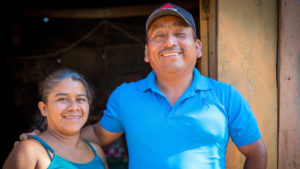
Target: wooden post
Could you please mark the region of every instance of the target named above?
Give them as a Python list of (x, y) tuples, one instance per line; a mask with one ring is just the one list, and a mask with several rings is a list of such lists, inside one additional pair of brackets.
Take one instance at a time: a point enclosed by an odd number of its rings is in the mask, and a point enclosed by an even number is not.
[(300, 169), (300, 44), (299, 46), (300, 38), (300, 24), (299, 20), (300, 12), (300, 0), (280, 0), (280, 15), (279, 32), (278, 59), (279, 69), (278, 73), (279, 83), (279, 135), (278, 158), (278, 169)]
[(217, 79), (217, 71), (218, 73), (217, 64), (217, 45), (216, 47), (217, 41), (217, 23), (216, 25), (217, 17), (217, 4), (216, 0), (201, 0), (199, 1), (200, 11), (200, 39), (202, 43), (202, 57), (199, 63), (199, 71), (200, 69), (202, 75), (210, 77), (214, 79)]

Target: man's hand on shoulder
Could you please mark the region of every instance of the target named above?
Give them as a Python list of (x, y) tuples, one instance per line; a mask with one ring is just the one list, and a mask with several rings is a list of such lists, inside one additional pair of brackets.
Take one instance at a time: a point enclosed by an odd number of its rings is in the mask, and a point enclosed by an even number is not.
[(40, 132), (39, 130), (33, 130), (32, 132), (26, 133), (22, 133), (19, 137), (19, 141), (15, 141), (14, 143), (14, 147), (19, 144), (20, 141), (23, 141), (29, 139), (30, 137), (38, 135)]

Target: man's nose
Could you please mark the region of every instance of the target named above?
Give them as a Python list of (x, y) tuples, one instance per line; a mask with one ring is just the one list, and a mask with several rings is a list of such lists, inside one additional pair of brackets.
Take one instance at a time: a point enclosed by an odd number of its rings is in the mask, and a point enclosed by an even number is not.
[(177, 44), (177, 40), (175, 36), (171, 34), (167, 34), (169, 35), (166, 37), (166, 42), (165, 43), (168, 47), (172, 47), (176, 45)]

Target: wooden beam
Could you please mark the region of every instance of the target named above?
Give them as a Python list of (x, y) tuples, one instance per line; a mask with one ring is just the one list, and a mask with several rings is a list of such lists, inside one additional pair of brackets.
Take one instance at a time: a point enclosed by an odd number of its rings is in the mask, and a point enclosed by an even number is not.
[(199, 0), (199, 8), (200, 24), (200, 38), (202, 45), (202, 55), (198, 62), (198, 69), (200, 70), (201, 74), (208, 77), (209, 76), (208, 65), (208, 10), (209, 8), (206, 3), (208, 1), (203, 0)]
[[(101, 8), (78, 9), (50, 9), (30, 10), (24, 11), (22, 14), (23, 16), (40, 17), (61, 18), (74, 19), (92, 19), (113, 18), (133, 17), (140, 16), (147, 16), (154, 10), (161, 5), (161, 3), (159, 4), (144, 5), (130, 6), (121, 6), (117, 7)], [(193, 2), (188, 1), (184, 3), (179, 3), (177, 4), (187, 9), (192, 9), (196, 7)]]
[(200, 37), (202, 44), (202, 55), (203, 53), (200, 63), (200, 70), (202, 75), (210, 77), (217, 80), (218, 78), (218, 62), (217, 57), (218, 59), (217, 52), (217, 0), (199, 0), (200, 12)]
[(299, 46), (300, 38), (300, 22), (299, 24), (300, 8), (299, 1), (295, 0), (281, 0), (279, 3), (279, 30), (278, 53), (278, 77), (279, 81), (278, 85), (279, 89), (279, 125), (278, 160), (278, 169), (300, 169), (300, 96), (300, 44)]
[(41, 17), (59, 18), (78, 19), (90, 19), (111, 18), (116, 18), (127, 17), (142, 16), (147, 15), (155, 8), (151, 6), (141, 6), (137, 7), (122, 7), (104, 8), (82, 9), (49, 9), (35, 10), (25, 11), (23, 14), (24, 16)]
[(209, 67), (208, 65), (209, 72), (209, 76), (214, 79), (217, 80), (218, 80), (218, 62), (217, 43), (217, 4), (217, 0), (209, 0), (209, 9), (208, 28), (209, 32), (208, 33), (208, 55), (209, 62), (208, 60)]

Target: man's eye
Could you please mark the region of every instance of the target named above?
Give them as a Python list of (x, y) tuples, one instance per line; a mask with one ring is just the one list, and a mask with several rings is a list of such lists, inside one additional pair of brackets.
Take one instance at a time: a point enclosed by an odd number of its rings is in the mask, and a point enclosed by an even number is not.
[(160, 38), (164, 37), (164, 34), (158, 34), (153, 37), (155, 38)]
[(186, 34), (184, 33), (176, 33), (176, 36), (179, 37), (185, 37)]

